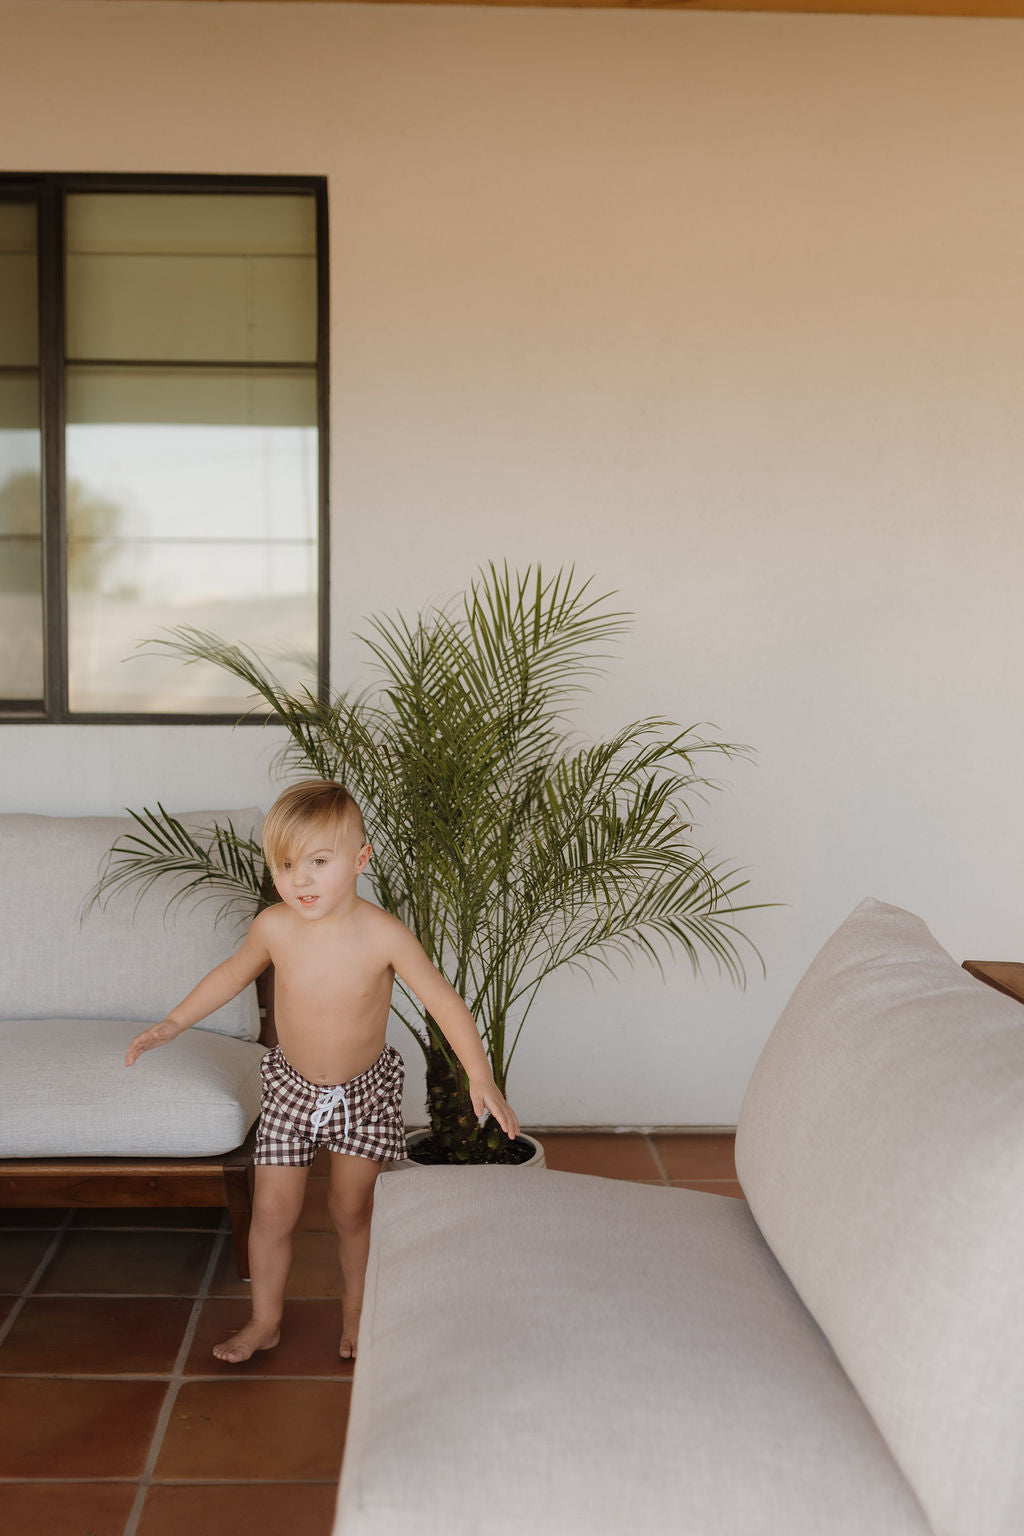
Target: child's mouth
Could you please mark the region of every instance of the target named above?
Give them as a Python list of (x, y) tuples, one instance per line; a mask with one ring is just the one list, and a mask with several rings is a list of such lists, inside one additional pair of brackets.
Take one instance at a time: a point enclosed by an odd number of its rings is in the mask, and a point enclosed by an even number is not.
[(318, 900), (318, 896), (314, 895), (301, 895), (298, 899), (301, 905), (312, 905)]

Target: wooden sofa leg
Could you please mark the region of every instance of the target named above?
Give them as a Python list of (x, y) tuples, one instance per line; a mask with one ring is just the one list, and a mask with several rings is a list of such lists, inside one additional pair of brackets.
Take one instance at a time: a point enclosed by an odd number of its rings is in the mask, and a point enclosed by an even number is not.
[(244, 1279), (250, 1279), (248, 1243), (252, 1209), (253, 1166), (250, 1160), (244, 1167), (226, 1168), (224, 1173), (228, 1207), (233, 1239), (236, 1263), (239, 1276)]

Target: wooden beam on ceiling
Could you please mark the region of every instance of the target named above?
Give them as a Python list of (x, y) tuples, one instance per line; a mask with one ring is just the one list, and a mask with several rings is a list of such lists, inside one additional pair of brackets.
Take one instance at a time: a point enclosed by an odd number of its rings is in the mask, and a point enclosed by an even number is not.
[[(512, 6), (530, 8), (576, 8), (721, 11), (775, 13), (915, 16), (1005, 19), (1024, 17), (1024, 0), (358, 0), (358, 3), (416, 4), (456, 4), (478, 6)], [(283, 5), (294, 3), (345, 4), (353, 0), (254, 0), (259, 3)], [(251, 0), (216, 0), (216, 4), (255, 3)], [(136, 0), (136, 3), (164, 3), (164, 0)], [(210, 0), (191, 0), (191, 3), (210, 3)]]

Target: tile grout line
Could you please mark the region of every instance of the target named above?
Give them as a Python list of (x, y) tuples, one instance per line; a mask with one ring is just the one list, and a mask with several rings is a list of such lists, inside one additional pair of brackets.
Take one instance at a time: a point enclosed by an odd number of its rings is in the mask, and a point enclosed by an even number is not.
[[(169, 1381), (171, 1377), (158, 1371), (116, 1372), (107, 1373), (100, 1371), (77, 1372), (68, 1370), (38, 1371), (20, 1369), (11, 1373), (0, 1372), (0, 1377), (5, 1375), (13, 1379), (29, 1381), (62, 1381), (75, 1380), (91, 1382), (118, 1382), (137, 1383), (151, 1381)], [(307, 1381), (351, 1383), (352, 1377), (331, 1373), (262, 1373), (252, 1371), (235, 1377), (235, 1380), (303, 1382)], [(207, 1374), (199, 1370), (188, 1374), (188, 1383), (225, 1381), (231, 1378), (211, 1369)], [(110, 1481), (136, 1481), (130, 1476), (111, 1475)], [(0, 1484), (4, 1481), (25, 1482), (24, 1477), (5, 1478), (0, 1475)]]
[[(120, 1292), (98, 1290), (49, 1291), (44, 1293), (41, 1299), (68, 1300), (139, 1300), (143, 1299), (162, 1300), (189, 1300), (187, 1295), (183, 1297), (180, 1291), (135, 1290)], [(129, 1374), (154, 1374), (142, 1372)]]
[(60, 1226), (54, 1233), (41, 1259), (12, 1307), (11, 1311), (0, 1328), (0, 1347), (5, 1343), (15, 1323), (26, 1303), (33, 1295), (36, 1287), (52, 1261), (73, 1217), (73, 1211), (69, 1210)]
[(174, 1364), (168, 1378), (167, 1389), (154, 1429), (145, 1463), (139, 1478), (137, 1493), (121, 1536), (135, 1536), (158, 1459), (184, 1377), (184, 1370), (194, 1339), (202, 1309), (209, 1296), (209, 1289), (228, 1236), (227, 1228), (222, 1228), (215, 1236), (211, 1253), (198, 1289)]
[(740, 1182), (733, 1176), (714, 1176), (708, 1177), (698, 1174), (667, 1180), (671, 1184), (736, 1184)]
[[(45, 1480), (45, 1486), (91, 1486), (100, 1481), (106, 1484), (131, 1485), (138, 1481), (130, 1477), (109, 1476), (98, 1479), (94, 1474), (80, 1477), (54, 1477)], [(272, 1486), (337, 1486), (337, 1476), (296, 1480), (292, 1478), (249, 1478), (248, 1485), (257, 1482), (259, 1487)], [(174, 1486), (204, 1487), (209, 1486), (237, 1487), (247, 1485), (245, 1481), (235, 1478), (192, 1478), (183, 1476), (175, 1480)], [(0, 1487), (23, 1487), (26, 1483), (39, 1482), (39, 1478), (20, 1478), (5, 1476), (0, 1478)]]
[(652, 1134), (647, 1134), (645, 1138), (647, 1142), (656, 1166), (660, 1174), (662, 1180), (666, 1185), (670, 1182), (668, 1178), (667, 1172), (654, 1138)]

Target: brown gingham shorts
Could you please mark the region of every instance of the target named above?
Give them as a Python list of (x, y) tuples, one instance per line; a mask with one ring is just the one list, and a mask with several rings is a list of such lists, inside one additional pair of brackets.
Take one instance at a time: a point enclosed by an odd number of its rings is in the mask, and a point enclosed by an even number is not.
[(261, 1065), (262, 1098), (254, 1158), (256, 1165), (310, 1166), (319, 1147), (380, 1161), (403, 1159), (407, 1155), (401, 1104), (405, 1067), (399, 1052), (387, 1044), (375, 1064), (345, 1084), (323, 1086), (308, 1081), (293, 1068), (277, 1045), (264, 1055)]

